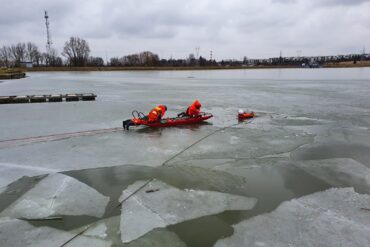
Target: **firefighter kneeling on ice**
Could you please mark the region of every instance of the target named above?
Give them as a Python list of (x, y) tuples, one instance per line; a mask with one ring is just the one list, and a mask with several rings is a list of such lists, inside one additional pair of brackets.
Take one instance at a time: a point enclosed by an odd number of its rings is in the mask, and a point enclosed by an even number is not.
[(164, 105), (158, 105), (158, 106), (154, 108), (150, 111), (148, 115), (141, 119), (138, 118), (130, 119), (123, 121), (123, 129), (129, 130), (130, 125), (131, 126), (140, 124), (140, 121), (147, 121), (150, 123), (160, 122), (163, 117), (164, 116), (167, 109), (168, 108)]

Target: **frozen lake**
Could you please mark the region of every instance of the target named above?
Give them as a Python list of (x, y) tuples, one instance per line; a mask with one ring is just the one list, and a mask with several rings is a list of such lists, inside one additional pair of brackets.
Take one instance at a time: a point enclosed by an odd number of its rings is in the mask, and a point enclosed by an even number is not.
[[(0, 95), (19, 95), (69, 93), (96, 93), (97, 101), (0, 105), (0, 241), (11, 246), (25, 246), (32, 242), (36, 246), (76, 246), (87, 244), (94, 246), (185, 246), (193, 247), (230, 246), (284, 246), (291, 244), (295, 246), (316, 246), (312, 238), (323, 244), (322, 228), (326, 228), (333, 239), (322, 246), (335, 246), (345, 243), (360, 247), (369, 242), (370, 226), (369, 211), (363, 210), (370, 207), (370, 68), (352, 68), (348, 69), (293, 69), (194, 71), (100, 72), (60, 72), (30, 73), (25, 79), (0, 82)], [(203, 111), (213, 113), (214, 117), (206, 124), (163, 129), (133, 128), (128, 132), (120, 129), (122, 120), (130, 118), (132, 109), (146, 113), (160, 103), (168, 106), (167, 116), (174, 116), (187, 108), (196, 98), (201, 102)], [(236, 114), (239, 108), (256, 111), (257, 117), (253, 120), (237, 124)], [(13, 228), (26, 232), (27, 240), (24, 234), (6, 233)], [(318, 224), (307, 221), (314, 216), (321, 215)], [(287, 223), (280, 233), (275, 231), (278, 225)], [(334, 223), (343, 227), (329, 232)], [(209, 136), (192, 147), (187, 148), (208, 134)], [(323, 217), (331, 209), (336, 214)], [(296, 219), (300, 217), (306, 218), (301, 223)], [(345, 237), (350, 234), (357, 242)], [(347, 229), (361, 229), (355, 233)], [(337, 219), (348, 219), (345, 224)], [(308, 232), (307, 241), (303, 235)], [(284, 216), (285, 221), (279, 221)]]

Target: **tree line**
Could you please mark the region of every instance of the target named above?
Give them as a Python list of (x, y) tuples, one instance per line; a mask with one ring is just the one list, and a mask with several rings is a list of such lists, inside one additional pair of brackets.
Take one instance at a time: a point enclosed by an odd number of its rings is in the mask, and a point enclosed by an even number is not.
[(158, 55), (149, 51), (145, 51), (120, 57), (112, 57), (105, 65), (103, 58), (99, 57), (90, 56), (91, 51), (87, 41), (78, 37), (71, 37), (64, 45), (63, 50), (61, 53), (62, 57), (58, 55), (58, 53), (54, 48), (46, 52), (41, 52), (37, 46), (33, 42), (22, 43), (22, 42), (8, 46), (4, 45), (0, 48), (0, 67), (20, 67), (22, 63), (32, 63), (34, 67), (45, 66), (51, 66), (56, 67), (61, 66), (84, 67), (84, 66), (97, 67), (105, 66), (120, 67), (135, 67), (146, 66), (150, 67), (161, 66), (179, 67), (188, 66), (212, 66), (217, 65), (216, 60), (208, 60), (200, 56), (199, 59), (195, 58), (193, 54), (189, 54), (189, 57), (185, 59), (160, 59)]
[(53, 50), (48, 54), (44, 52), (41, 52), (35, 44), (31, 42), (26, 43), (21, 43), (15, 44), (8, 46), (3, 45), (0, 49), (0, 66), (9, 67), (19, 67), (22, 62), (32, 62), (35, 66), (39, 66), (45, 64), (55, 66), (59, 66), (63, 63), (61, 58), (56, 55), (56, 51)]
[(217, 62), (214, 60), (208, 60), (201, 56), (197, 58), (191, 53), (186, 59), (162, 59), (155, 53), (148, 51), (127, 55), (120, 57), (113, 57), (108, 61), (104, 62), (103, 58), (99, 57), (90, 56), (91, 51), (87, 41), (78, 37), (71, 37), (65, 43), (60, 57), (55, 49), (51, 49), (46, 52), (41, 52), (37, 46), (32, 42), (13, 44), (8, 46), (4, 45), (0, 48), (0, 67), (20, 67), (23, 62), (32, 63), (34, 67), (41, 66), (51, 66), (55, 67), (60, 66), (83, 67), (85, 66), (94, 67), (110, 66), (115, 67), (185, 67), (208, 66), (220, 66), (224, 67), (233, 66), (300, 66), (300, 65), (314, 62), (322, 64), (328, 62), (354, 61), (354, 63), (360, 60), (370, 60), (369, 54), (355, 54), (346, 56), (324, 57), (282, 57), (266, 59), (247, 59), (245, 56), (243, 60), (224, 60)]
[(12, 44), (8, 46), (4, 45), (0, 48), (0, 66), (9, 67), (20, 67), (21, 64), (26, 62), (31, 63), (35, 66), (104, 66), (104, 59), (90, 56), (90, 49), (87, 41), (77, 37), (71, 37), (65, 44), (61, 54), (65, 59), (63, 60), (55, 49), (51, 49), (46, 52), (41, 52), (37, 46), (32, 42)]

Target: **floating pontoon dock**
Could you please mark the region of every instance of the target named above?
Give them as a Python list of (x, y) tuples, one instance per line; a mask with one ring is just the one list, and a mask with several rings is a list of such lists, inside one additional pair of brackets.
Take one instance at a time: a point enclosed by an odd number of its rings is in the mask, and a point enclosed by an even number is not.
[(0, 104), (5, 104), (26, 103), (34, 103), (55, 102), (60, 102), (67, 101), (65, 102), (76, 101), (94, 101), (97, 96), (96, 94), (90, 93), (79, 94), (75, 93), (76, 94), (58, 94), (40, 95), (36, 95), (14, 96), (0, 96)]

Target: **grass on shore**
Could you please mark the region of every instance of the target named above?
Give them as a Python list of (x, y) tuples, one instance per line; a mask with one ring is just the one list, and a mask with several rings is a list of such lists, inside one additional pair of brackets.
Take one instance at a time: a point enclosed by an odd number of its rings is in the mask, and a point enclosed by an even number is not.
[(25, 73), (22, 69), (15, 68), (0, 68), (0, 79), (17, 79), (24, 78), (26, 74)]
[(346, 61), (348, 62), (331, 63), (327, 63), (323, 66), (325, 67), (330, 68), (340, 67), (341, 68), (360, 67), (370, 67), (370, 61), (357, 61), (355, 64), (354, 61)]
[[(53, 71), (155, 71), (188, 70), (219, 70), (242, 69), (271, 69), (294, 68), (302, 68), (299, 66), (290, 66), (272, 65), (270, 66), (212, 66), (190, 67), (140, 67), (77, 67), (70, 67), (66, 66), (58, 67), (47, 67), (19, 68), (10, 68), (12, 69), (4, 68), (0, 68), (0, 75), (6, 76), (4, 75), (19, 74), (24, 73), (24, 71), (46, 71), (44, 72)], [(357, 61), (355, 64), (352, 60), (347, 62), (327, 63), (322, 66), (325, 68), (339, 68), (362, 67), (370, 67), (370, 61)]]

